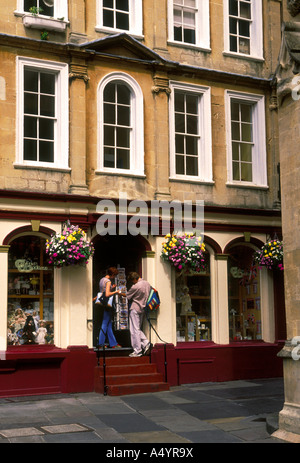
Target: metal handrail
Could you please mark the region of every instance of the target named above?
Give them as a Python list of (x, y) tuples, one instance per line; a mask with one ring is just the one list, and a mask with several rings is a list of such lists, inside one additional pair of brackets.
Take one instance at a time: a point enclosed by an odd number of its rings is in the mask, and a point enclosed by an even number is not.
[[(155, 333), (162, 343), (163, 343), (164, 347), (164, 360), (165, 378), (165, 382), (167, 382), (167, 364), (168, 366), (167, 360), (167, 356), (166, 347), (168, 343), (161, 338), (154, 327), (153, 326), (151, 322), (151, 318), (149, 316), (148, 318), (148, 313), (149, 312), (145, 311), (146, 317), (149, 324), (150, 332), (150, 346), (151, 344), (151, 327)], [(151, 350), (153, 349), (150, 349), (150, 364), (151, 362)]]

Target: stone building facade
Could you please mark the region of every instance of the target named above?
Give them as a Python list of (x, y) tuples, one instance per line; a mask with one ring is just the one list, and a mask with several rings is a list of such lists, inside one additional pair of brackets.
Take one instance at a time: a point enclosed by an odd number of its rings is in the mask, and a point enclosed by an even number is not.
[[(281, 2), (275, 0), (159, 1), (155, 0), (108, 2), (100, 0), (11, 1), (0, 0), (0, 101), (1, 107), (0, 182), (1, 300), (0, 349), (5, 360), (1, 365), (6, 368), (12, 362), (13, 374), (5, 376), (2, 395), (32, 390), (23, 370), (22, 358), (32, 364), (32, 371), (39, 371), (35, 363), (51, 366), (48, 379), (37, 381), (36, 391), (88, 390), (92, 388), (92, 371), (99, 321), (92, 302), (100, 276), (109, 264), (119, 265), (127, 271), (138, 270), (161, 294), (161, 307), (154, 324), (159, 337), (168, 343), (170, 383), (276, 376), (281, 374), (281, 361), (275, 356), (286, 338), (282, 274), (255, 269), (255, 277), (249, 279), (254, 251), (271, 238), (281, 238), (278, 123), (274, 77), (280, 48)], [(144, 233), (139, 236), (98, 236), (96, 224), (101, 215), (99, 201), (109, 200), (115, 207), (117, 219), (121, 224), (120, 197), (130, 201), (141, 200), (149, 207), (155, 201), (190, 203), (195, 214), (197, 201), (204, 203), (204, 238), (207, 264), (205, 273), (177, 275), (173, 268), (160, 259), (165, 233)], [(67, 220), (81, 226), (94, 243), (96, 251), (86, 268), (49, 269), (42, 258), (44, 241)], [(51, 337), (48, 343), (32, 346), (8, 339), (16, 334), (16, 312), (20, 310), (45, 319)], [(39, 281), (32, 275), (29, 283), (16, 267), (16, 258), (30, 259), (33, 254), (38, 261)], [(153, 357), (160, 366), (163, 360), (160, 340), (152, 332)], [(85, 359), (86, 381), (72, 369), (78, 358)], [(184, 288), (191, 297), (188, 314), (182, 310)]]

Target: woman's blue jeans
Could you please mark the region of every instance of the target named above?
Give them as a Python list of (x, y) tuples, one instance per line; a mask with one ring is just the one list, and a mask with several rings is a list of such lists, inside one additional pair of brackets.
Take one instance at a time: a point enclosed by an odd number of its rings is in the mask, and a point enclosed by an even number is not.
[(102, 324), (99, 335), (99, 346), (104, 345), (105, 341), (107, 335), (110, 347), (113, 347), (117, 345), (117, 342), (114, 335), (112, 328), (112, 323), (111, 314), (110, 310), (105, 310), (104, 308)]

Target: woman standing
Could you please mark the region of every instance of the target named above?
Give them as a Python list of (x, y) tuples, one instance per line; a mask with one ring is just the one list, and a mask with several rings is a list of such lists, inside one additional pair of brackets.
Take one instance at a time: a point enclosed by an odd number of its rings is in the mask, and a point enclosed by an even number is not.
[[(112, 315), (110, 307), (104, 307), (102, 324), (99, 335), (99, 346), (103, 346), (105, 344), (106, 334), (108, 338), (109, 347), (115, 348), (117, 347), (121, 347), (117, 342), (114, 335), (112, 328)], [(114, 267), (110, 267), (107, 271), (107, 275), (100, 280), (99, 285), (99, 292), (105, 292), (105, 296), (109, 297), (120, 293), (120, 291), (112, 291), (113, 287), (114, 289), (116, 285), (112, 285), (112, 282), (118, 273), (118, 269)]]

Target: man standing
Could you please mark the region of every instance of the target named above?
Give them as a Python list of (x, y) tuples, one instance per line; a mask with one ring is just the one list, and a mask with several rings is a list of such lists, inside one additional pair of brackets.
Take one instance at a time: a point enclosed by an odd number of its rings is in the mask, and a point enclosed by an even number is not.
[(128, 276), (128, 280), (133, 284), (127, 293), (128, 302), (131, 302), (129, 318), (130, 320), (130, 332), (133, 351), (130, 355), (130, 357), (139, 357), (146, 354), (150, 351), (151, 345), (141, 328), (143, 323), (144, 311), (151, 287), (149, 283), (141, 278), (139, 274), (135, 272), (131, 272)]

